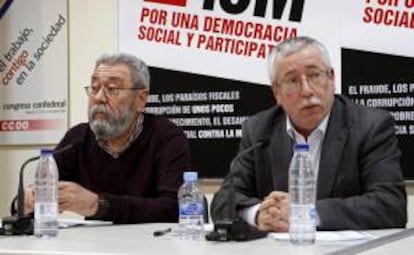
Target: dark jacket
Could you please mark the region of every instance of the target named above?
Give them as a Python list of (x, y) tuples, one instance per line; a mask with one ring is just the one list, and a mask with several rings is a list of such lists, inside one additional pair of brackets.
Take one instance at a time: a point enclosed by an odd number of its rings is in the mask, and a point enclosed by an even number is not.
[[(406, 195), (404, 182), (400, 166), (400, 153), (394, 132), (394, 120), (386, 111), (360, 106), (342, 96), (337, 95), (335, 99), (322, 147), (317, 185), (317, 198), (316, 207), (321, 221), (319, 229), (335, 230), (344, 229), (364, 229), (404, 227), (407, 221), (406, 208)], [(224, 181), (221, 188), (213, 199), (211, 211), (214, 220), (226, 218), (229, 211), (228, 207), (229, 178), (233, 175), (234, 188), (236, 192), (235, 203), (238, 209), (253, 205), (262, 201), (264, 197), (274, 190), (288, 191), (288, 170), (293, 151), (293, 143), (286, 131), (286, 115), (281, 107), (276, 106), (265, 111), (258, 113), (243, 123), (243, 135), (240, 145), (240, 151), (251, 146), (260, 140), (270, 139), (270, 146), (263, 146), (240, 158)]]

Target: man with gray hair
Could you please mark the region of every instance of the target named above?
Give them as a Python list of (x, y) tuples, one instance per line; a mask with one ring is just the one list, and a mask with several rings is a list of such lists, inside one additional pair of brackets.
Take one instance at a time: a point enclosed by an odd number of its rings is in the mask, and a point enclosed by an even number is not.
[[(86, 93), (89, 98), (88, 123), (82, 123), (70, 129), (56, 148), (62, 148), (81, 138), (82, 144), (55, 156), (60, 175), (59, 190), (59, 211), (72, 211), (94, 219), (107, 220), (118, 223), (165, 222), (176, 222), (178, 215), (177, 191), (181, 184), (183, 171), (191, 168), (189, 147), (188, 142), (182, 130), (163, 117), (144, 113), (150, 86), (150, 76), (146, 64), (134, 56), (127, 54), (104, 54), (97, 60), (90, 85), (85, 87)], [(34, 202), (32, 188), (26, 189), (25, 210), (26, 214), (32, 212)]]
[[(243, 135), (240, 144), (240, 152), (262, 141), (269, 141), (268, 145), (261, 146), (238, 158), (233, 164), (220, 189), (213, 199), (211, 211), (213, 220), (225, 220), (232, 210), (237, 210), (238, 215), (248, 223), (264, 231), (286, 232), (289, 228), (289, 208), (290, 204), (288, 190), (289, 165), (295, 143), (309, 143), (312, 165), (317, 177), (317, 187), (316, 210), (319, 216), (319, 230), (390, 228), (404, 227), (407, 221), (406, 208), (406, 193), (399, 160), (400, 154), (394, 130), (394, 119), (384, 110), (369, 108), (356, 104), (343, 96), (335, 94), (335, 74), (326, 49), (320, 42), (308, 37), (300, 37), (287, 40), (276, 46), (269, 58), (269, 71), (272, 92), (278, 105), (253, 116), (242, 124)], [(235, 201), (228, 203), (229, 192), (234, 192)], [(228, 208), (234, 203), (235, 208)]]

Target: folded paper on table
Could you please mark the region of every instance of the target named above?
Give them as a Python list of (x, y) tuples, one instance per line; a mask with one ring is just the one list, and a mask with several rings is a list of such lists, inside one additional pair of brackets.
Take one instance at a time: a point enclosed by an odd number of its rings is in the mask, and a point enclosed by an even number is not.
[(59, 228), (66, 228), (82, 226), (99, 226), (112, 225), (113, 223), (109, 221), (92, 220), (74, 219), (66, 218), (62, 218), (64, 219), (59, 219)]
[[(316, 240), (319, 241), (347, 241), (362, 240), (366, 240), (376, 238), (372, 235), (362, 231), (357, 231), (347, 230), (345, 231), (318, 231), (316, 234)], [(287, 233), (270, 233), (269, 236), (274, 239), (279, 240), (289, 240), (289, 234)]]

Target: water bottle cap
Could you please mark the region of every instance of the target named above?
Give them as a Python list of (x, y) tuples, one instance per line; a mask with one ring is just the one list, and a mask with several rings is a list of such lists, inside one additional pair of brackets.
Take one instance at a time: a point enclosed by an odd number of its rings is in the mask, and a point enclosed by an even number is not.
[(299, 142), (299, 144), (295, 144), (295, 150), (299, 150), (304, 151), (302, 150), (309, 151), (309, 145), (305, 143), (300, 144)]
[(53, 153), (53, 150), (49, 149), (43, 149), (45, 148), (41, 149), (41, 155), (49, 155)]
[(185, 172), (184, 172), (183, 176), (184, 182), (191, 181), (197, 181), (198, 179), (198, 173), (194, 171), (187, 171)]

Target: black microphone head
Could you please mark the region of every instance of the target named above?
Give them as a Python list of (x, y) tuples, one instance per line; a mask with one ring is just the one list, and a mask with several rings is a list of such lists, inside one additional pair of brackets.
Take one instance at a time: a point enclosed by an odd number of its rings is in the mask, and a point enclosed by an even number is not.
[(84, 139), (83, 138), (79, 138), (75, 140), (71, 143), (73, 147), (79, 146), (83, 144), (84, 143)]
[(261, 142), (261, 146), (264, 147), (268, 146), (270, 143), (270, 139), (268, 138), (263, 138), (258, 141)]
[(84, 143), (84, 139), (80, 138), (79, 138), (77, 139), (76, 139), (72, 142), (60, 148), (55, 149), (53, 152), (54, 155), (62, 153), (70, 149), (78, 146)]

